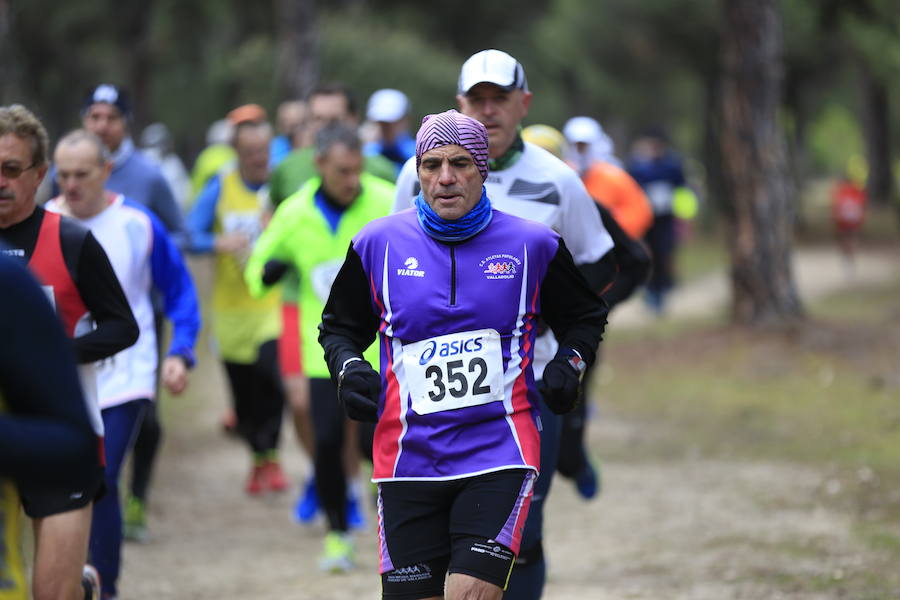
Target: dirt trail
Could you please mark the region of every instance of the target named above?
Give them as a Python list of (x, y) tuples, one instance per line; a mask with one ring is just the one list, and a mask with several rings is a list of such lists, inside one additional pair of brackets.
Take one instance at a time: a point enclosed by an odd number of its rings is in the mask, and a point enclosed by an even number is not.
[[(645, 427), (604, 414), (602, 419), (593, 419), (588, 433), (596, 456), (628, 456), (627, 460), (606, 459), (603, 469), (604, 491), (596, 501), (583, 502), (567, 481), (556, 479), (547, 513), (547, 545), (550, 555), (550, 573), (545, 594), (546, 600), (605, 599), (826, 599), (846, 597), (837, 585), (799, 586), (800, 581), (839, 582), (861, 564), (879, 564), (881, 557), (859, 544), (851, 534), (850, 517), (818, 503), (827, 474), (811, 469), (781, 464), (702, 459), (686, 453), (663, 460), (621, 450), (641, 447), (641, 440), (654, 434)], [(322, 535), (322, 526), (303, 527), (292, 522), (291, 507), (296, 493), (251, 500), (241, 491), (249, 460), (242, 444), (221, 434), (216, 421), (225, 403), (222, 373), (214, 362), (206, 359), (194, 374), (189, 397), (165, 400), (167, 432), (151, 504), (151, 540), (144, 545), (126, 545), (120, 597), (125, 600), (193, 599), (202, 600), (379, 599), (371, 506), (366, 530), (357, 535), (359, 568), (349, 575), (325, 576), (315, 568)], [(801, 253), (796, 264), (803, 298), (834, 291), (843, 277), (840, 262), (825, 252)], [(672, 316), (691, 316), (725, 303), (725, 278), (719, 274), (677, 291), (672, 303)], [(873, 253), (861, 259), (856, 281), (879, 281), (898, 276), (898, 261)], [(284, 457), (293, 480), (298, 481), (305, 470), (292, 436), (285, 428)], [(647, 319), (638, 301), (619, 311), (612, 326), (636, 326)]]
[[(792, 266), (797, 287), (802, 300), (806, 302), (855, 285), (862, 286), (876, 284), (897, 276), (900, 271), (900, 259), (893, 250), (863, 252), (858, 256), (852, 272), (834, 247), (820, 247), (796, 252)], [(672, 318), (689, 318), (724, 312), (730, 299), (730, 281), (725, 273), (715, 272), (677, 288), (672, 292), (667, 305), (667, 315)], [(611, 327), (632, 327), (646, 325), (653, 318), (639, 297), (634, 297), (616, 309), (611, 319)]]

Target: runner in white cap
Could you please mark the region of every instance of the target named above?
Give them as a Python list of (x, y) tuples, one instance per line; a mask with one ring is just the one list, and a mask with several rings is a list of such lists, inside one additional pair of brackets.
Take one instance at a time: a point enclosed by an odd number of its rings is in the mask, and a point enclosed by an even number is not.
[(415, 155), (415, 140), (409, 132), (409, 124), (408, 120), (410, 104), (406, 95), (400, 90), (385, 88), (377, 91), (368, 99), (366, 118), (370, 121), (377, 124), (379, 135), (378, 139), (366, 145), (363, 152), (368, 155), (379, 154), (391, 161), (396, 165), (398, 171), (408, 159)]
[[(532, 97), (522, 65), (506, 52), (490, 48), (474, 54), (462, 66), (458, 82), (457, 101), (461, 112), (481, 122), (486, 128), (489, 141), (489, 172), (484, 184), (494, 206), (499, 210), (547, 225), (561, 235), (574, 259), (593, 290), (598, 293), (613, 283), (615, 275), (615, 261), (612, 255), (613, 241), (603, 226), (599, 213), (576, 173), (562, 161), (540, 147), (523, 141), (519, 131), (520, 124), (527, 114)], [(538, 478), (521, 546), (506, 595), (509, 599), (539, 598), (543, 587), (545, 568), (541, 539), (542, 508), (556, 463), (560, 421), (542, 401), (541, 472), (547, 475)], [(419, 190), (414, 161), (408, 161), (397, 180), (398, 195), (395, 210), (410, 207)], [(534, 356), (534, 378), (540, 381), (545, 366), (557, 350), (556, 340), (548, 329), (536, 341)]]

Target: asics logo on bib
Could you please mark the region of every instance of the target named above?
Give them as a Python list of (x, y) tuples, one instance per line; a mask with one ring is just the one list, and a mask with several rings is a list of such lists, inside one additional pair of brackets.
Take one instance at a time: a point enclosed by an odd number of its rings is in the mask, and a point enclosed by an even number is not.
[(501, 338), (496, 330), (488, 328), (453, 333), (404, 345), (403, 360), (413, 411), (420, 415), (472, 407), (503, 400), (505, 396), (504, 386), (503, 353)]
[(419, 365), (426, 365), (436, 355), (441, 357), (445, 357), (480, 351), (483, 347), (481, 335), (463, 340), (455, 340), (438, 344), (433, 340), (429, 342), (419, 358)]
[(418, 262), (417, 258), (411, 256), (404, 261), (405, 268), (397, 268), (397, 275), (412, 277), (424, 277), (426, 271), (418, 269)]

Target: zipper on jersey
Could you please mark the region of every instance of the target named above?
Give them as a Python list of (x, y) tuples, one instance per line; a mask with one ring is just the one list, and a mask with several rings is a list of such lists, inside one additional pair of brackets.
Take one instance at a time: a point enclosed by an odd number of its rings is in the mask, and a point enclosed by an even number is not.
[(450, 306), (456, 306), (456, 269), (455, 246), (451, 245), (450, 248), (451, 270), (450, 277)]

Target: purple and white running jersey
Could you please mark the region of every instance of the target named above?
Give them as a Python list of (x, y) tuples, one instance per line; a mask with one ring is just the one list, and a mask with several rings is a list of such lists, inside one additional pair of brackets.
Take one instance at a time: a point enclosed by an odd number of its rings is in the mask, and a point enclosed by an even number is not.
[(374, 444), (374, 481), (460, 478), (508, 468), (539, 469), (538, 392), (535, 388), (532, 365), (542, 282), (559, 247), (559, 236), (548, 227), (495, 210), (487, 228), (471, 239), (457, 244), (444, 244), (430, 238), (419, 225), (415, 210), (411, 209), (371, 222), (354, 238), (353, 247), (360, 258), (370, 289), (373, 309), (378, 316), (381, 353), (382, 394)]

